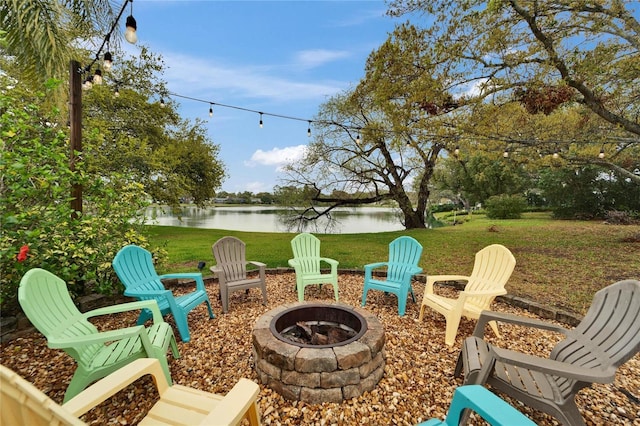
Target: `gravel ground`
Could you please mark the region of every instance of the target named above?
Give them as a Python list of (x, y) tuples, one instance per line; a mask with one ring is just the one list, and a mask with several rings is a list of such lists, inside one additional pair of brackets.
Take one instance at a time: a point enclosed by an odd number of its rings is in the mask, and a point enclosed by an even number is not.
[[(398, 318), (396, 297), (376, 291), (369, 292), (366, 308), (375, 314), (385, 326), (387, 359), (384, 376), (375, 389), (359, 397), (339, 403), (310, 404), (286, 400), (262, 384), (258, 402), (263, 424), (274, 425), (411, 425), (432, 417), (444, 418), (455, 388), (461, 384), (462, 380), (452, 377), (462, 338), (473, 332), (474, 322), (462, 319), (454, 347), (444, 345), (444, 318), (429, 310), (422, 323), (418, 322), (419, 306), (425, 284), (414, 282), (414, 289), (418, 303), (408, 303), (406, 316)], [(204, 304), (190, 312), (189, 321), (192, 339), (189, 343), (178, 342), (181, 356), (178, 360), (168, 356), (173, 379), (176, 383), (216, 393), (226, 393), (241, 376), (257, 381), (252, 359), (251, 334), (254, 321), (264, 313), (280, 304), (297, 301), (294, 290), (295, 278), (292, 273), (267, 275), (268, 306), (261, 305), (261, 295), (258, 289), (232, 293), (229, 313), (222, 314), (215, 286), (208, 287), (216, 318), (209, 321)], [(0, 345), (0, 361), (31, 382), (59, 404), (75, 368), (75, 362), (61, 351), (48, 349), (44, 338), (37, 332)], [(640, 425), (640, 354), (618, 369), (614, 385), (594, 385), (580, 392), (576, 400), (588, 425)], [(151, 379), (143, 378), (84, 416), (83, 420), (91, 424), (136, 424), (158, 398)], [(504, 338), (498, 340), (488, 331), (488, 337), (493, 343), (521, 351), (546, 356), (559, 336), (553, 334), (505, 325), (500, 328)], [(339, 282), (341, 301), (358, 307), (362, 291), (362, 275), (340, 275)], [(126, 313), (95, 320), (97, 326), (104, 329), (128, 326), (135, 323), (136, 314)], [(558, 423), (552, 418), (512, 400), (509, 401), (539, 425), (553, 425)], [(319, 291), (315, 286), (307, 289), (305, 300), (332, 300), (332, 286), (324, 286)], [(531, 313), (496, 302), (494, 310), (534, 317)], [(178, 293), (186, 289), (180, 286), (174, 290)], [(443, 294), (453, 290), (442, 288)]]

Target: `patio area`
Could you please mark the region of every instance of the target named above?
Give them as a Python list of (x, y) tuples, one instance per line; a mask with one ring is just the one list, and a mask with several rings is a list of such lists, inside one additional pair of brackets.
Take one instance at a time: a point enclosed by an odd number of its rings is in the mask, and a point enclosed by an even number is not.
[[(258, 401), (262, 423), (269, 425), (413, 425), (431, 417), (444, 418), (454, 390), (462, 381), (452, 376), (462, 339), (472, 333), (475, 322), (462, 319), (454, 346), (450, 347), (444, 344), (444, 318), (430, 310), (421, 324), (417, 318), (425, 284), (415, 281), (413, 285), (417, 303), (408, 303), (405, 317), (398, 317), (396, 297), (375, 290), (369, 293), (365, 309), (375, 315), (385, 328), (386, 365), (382, 379), (372, 391), (340, 403), (311, 404), (300, 401), (290, 401), (262, 384)], [(267, 274), (268, 305), (263, 307), (260, 289), (231, 293), (228, 314), (223, 314), (217, 295), (217, 285), (207, 285), (216, 318), (209, 321), (205, 306), (201, 304), (188, 315), (192, 341), (186, 343), (178, 342), (181, 359), (168, 358), (173, 380), (177, 383), (211, 392), (227, 393), (239, 378), (244, 377), (258, 382), (252, 354), (252, 330), (256, 319), (266, 312), (283, 304), (297, 301), (294, 273)], [(35, 332), (1, 345), (0, 362), (18, 373), (59, 403), (75, 369), (75, 362), (62, 351), (47, 349), (45, 337)], [(594, 385), (580, 392), (577, 401), (586, 422), (591, 425), (640, 425), (640, 354), (618, 369), (614, 385)], [(89, 424), (136, 424), (158, 398), (150, 378), (144, 378), (81, 418)], [(503, 325), (500, 329), (504, 337), (498, 341), (488, 330), (488, 338), (495, 344), (524, 352), (546, 356), (559, 337), (549, 333)], [(342, 273), (339, 277), (340, 302), (359, 307), (363, 286), (363, 275)], [(137, 316), (134, 312), (101, 319), (95, 323), (101, 328), (115, 328), (134, 324)], [(305, 301), (330, 302), (334, 299), (331, 286), (323, 286), (321, 291), (310, 285), (305, 294)], [(539, 425), (555, 425), (558, 421), (509, 399), (509, 401)], [(532, 317), (530, 312), (499, 302), (494, 302), (494, 310)], [(443, 287), (442, 293), (454, 291)], [(173, 289), (179, 294), (183, 287)]]

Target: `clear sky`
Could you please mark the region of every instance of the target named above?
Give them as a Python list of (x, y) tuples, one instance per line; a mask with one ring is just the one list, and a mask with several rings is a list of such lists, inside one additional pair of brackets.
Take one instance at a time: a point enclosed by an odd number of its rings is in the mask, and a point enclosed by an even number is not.
[(211, 140), (220, 146), (220, 159), (226, 164), (228, 176), (220, 189), (230, 192), (272, 192), (274, 186), (283, 183), (278, 181), (279, 169), (285, 161), (297, 158), (310, 139), (307, 135), (308, 121), (314, 118), (321, 104), (333, 95), (356, 85), (364, 74), (365, 61), (370, 53), (384, 42), (399, 20), (385, 16), (387, 8), (383, 1), (327, 1), (309, 0), (289, 1), (133, 0), (133, 13), (138, 25), (138, 44), (143, 44), (162, 56), (167, 67), (164, 77), (170, 91), (177, 94), (216, 103), (303, 119), (299, 121), (263, 115), (263, 128), (259, 127), (260, 114), (213, 105), (214, 115), (209, 117), (209, 104), (177, 97), (171, 98), (180, 104), (179, 111), (184, 118), (201, 118), (206, 120)]

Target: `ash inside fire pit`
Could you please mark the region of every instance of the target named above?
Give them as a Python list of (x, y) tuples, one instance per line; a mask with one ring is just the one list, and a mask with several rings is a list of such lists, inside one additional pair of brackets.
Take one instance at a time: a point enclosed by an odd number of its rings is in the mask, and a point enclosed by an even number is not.
[(287, 343), (303, 347), (329, 347), (345, 345), (362, 336), (367, 330), (367, 324), (363, 317), (352, 309), (346, 309), (340, 306), (319, 304), (308, 304), (284, 310), (274, 317), (270, 325), (272, 333), (279, 339)]
[(356, 331), (346, 325), (333, 322), (321, 321), (309, 321), (305, 322), (300, 322), (282, 331), (280, 334), (284, 337), (294, 342), (310, 345), (334, 345), (349, 339), (357, 335)]

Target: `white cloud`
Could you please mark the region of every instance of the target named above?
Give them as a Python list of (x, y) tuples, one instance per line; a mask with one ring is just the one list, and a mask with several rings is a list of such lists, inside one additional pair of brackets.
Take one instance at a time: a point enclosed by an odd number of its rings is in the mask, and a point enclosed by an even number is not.
[(296, 65), (304, 69), (314, 68), (343, 58), (350, 57), (350, 52), (340, 50), (312, 49), (314, 50), (306, 50), (298, 52), (296, 56)]
[[(332, 81), (316, 82), (295, 81), (275, 75), (274, 70), (269, 66), (249, 66), (221, 63), (214, 60), (204, 59), (173, 52), (164, 52), (163, 57), (167, 66), (164, 76), (166, 80), (170, 82), (170, 90), (183, 94), (192, 93), (197, 90), (198, 94), (214, 92), (223, 93), (228, 97), (235, 99), (242, 97), (253, 98), (264, 98), (276, 101), (314, 100), (326, 98), (345, 89), (349, 85), (345, 82)], [(315, 66), (338, 56), (338, 52), (322, 51), (326, 53), (316, 58)], [(307, 60), (299, 66), (311, 66), (311, 60), (307, 55), (303, 55)]]
[(305, 154), (307, 146), (305, 145), (298, 145), (289, 147), (281, 148), (276, 147), (268, 151), (264, 151), (260, 149), (256, 150), (251, 157), (250, 160), (245, 162), (245, 165), (249, 167), (253, 167), (257, 165), (276, 166), (276, 169), (280, 169), (283, 165), (294, 162), (302, 158)]

